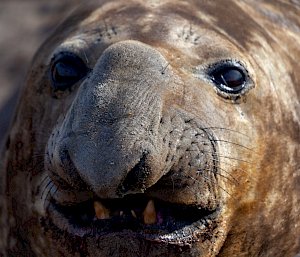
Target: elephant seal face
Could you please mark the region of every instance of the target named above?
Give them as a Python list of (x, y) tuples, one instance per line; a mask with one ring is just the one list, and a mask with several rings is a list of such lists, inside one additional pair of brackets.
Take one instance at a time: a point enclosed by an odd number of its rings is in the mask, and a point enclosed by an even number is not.
[[(291, 256), (300, 250), (300, 223), (298, 217), (300, 207), (299, 180), (299, 96), (300, 23), (298, 7), (287, 4), (249, 3), (242, 1), (215, 2), (199, 1), (95, 1), (82, 6), (58, 28), (54, 34), (41, 48), (34, 60), (4, 154), (1, 191), (3, 212), (1, 216), (3, 238), (0, 247), (5, 256), (60, 256)], [(289, 14), (285, 17), (279, 12), (280, 8)]]

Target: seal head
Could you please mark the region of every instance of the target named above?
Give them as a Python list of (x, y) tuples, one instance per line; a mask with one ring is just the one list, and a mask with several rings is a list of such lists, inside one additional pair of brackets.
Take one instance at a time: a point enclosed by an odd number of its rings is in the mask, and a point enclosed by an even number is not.
[[(300, 22), (293, 4), (277, 4), (236, 1), (221, 2), (164, 0), (160, 1), (92, 1), (82, 6), (65, 21), (41, 48), (34, 59), (3, 157), (1, 177), (1, 231), (0, 248), (4, 256), (18, 256), (20, 252), (27, 256), (243, 256), (291, 256), (300, 250), (300, 226), (298, 215), (300, 207), (299, 180), (299, 68), (300, 47), (299, 42)], [(280, 10), (293, 10), (286, 16), (281, 16)], [(282, 41), (291, 46), (289, 52), (283, 45)]]

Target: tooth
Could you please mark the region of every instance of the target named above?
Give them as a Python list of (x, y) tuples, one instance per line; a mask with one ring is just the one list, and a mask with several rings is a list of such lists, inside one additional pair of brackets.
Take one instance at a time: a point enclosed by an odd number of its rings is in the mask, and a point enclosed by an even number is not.
[(104, 207), (99, 201), (94, 201), (94, 205), (95, 215), (97, 219), (108, 219), (110, 218), (109, 211), (109, 210)]
[(153, 200), (149, 200), (149, 202), (148, 202), (146, 207), (143, 213), (143, 217), (144, 223), (148, 225), (155, 224), (157, 219), (156, 214), (156, 212), (154, 202)]
[(137, 216), (134, 210), (131, 210), (131, 213), (134, 218), (137, 218)]

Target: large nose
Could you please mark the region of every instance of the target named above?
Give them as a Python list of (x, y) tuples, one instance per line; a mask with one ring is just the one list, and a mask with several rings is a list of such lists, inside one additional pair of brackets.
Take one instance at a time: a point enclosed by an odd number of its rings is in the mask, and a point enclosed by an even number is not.
[[(171, 97), (173, 90), (173, 75), (170, 67), (164, 57), (155, 49), (145, 44), (135, 41), (124, 41), (115, 44), (106, 49), (100, 57), (88, 79), (81, 85), (76, 97), (62, 125), (62, 133), (64, 137), (59, 147), (65, 153), (67, 152), (79, 177), (101, 198), (115, 198), (131, 193), (142, 193), (149, 187), (157, 182), (164, 172), (164, 161), (167, 155), (160, 130), (160, 120), (165, 108), (164, 102)], [(63, 172), (68, 173), (68, 167)]]

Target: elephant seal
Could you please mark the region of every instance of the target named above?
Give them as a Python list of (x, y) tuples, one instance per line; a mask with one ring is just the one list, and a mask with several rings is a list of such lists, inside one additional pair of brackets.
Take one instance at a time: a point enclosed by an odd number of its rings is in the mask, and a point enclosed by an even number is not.
[(299, 138), (300, 111), (299, 107), (300, 87), (300, 8), (296, 1), (179, 1), (99, 0), (85, 3), (67, 19), (45, 43), (34, 58), (6, 144), (1, 160), (1, 228), (0, 247), (2, 256), (293, 256), (300, 252), (300, 191)]

